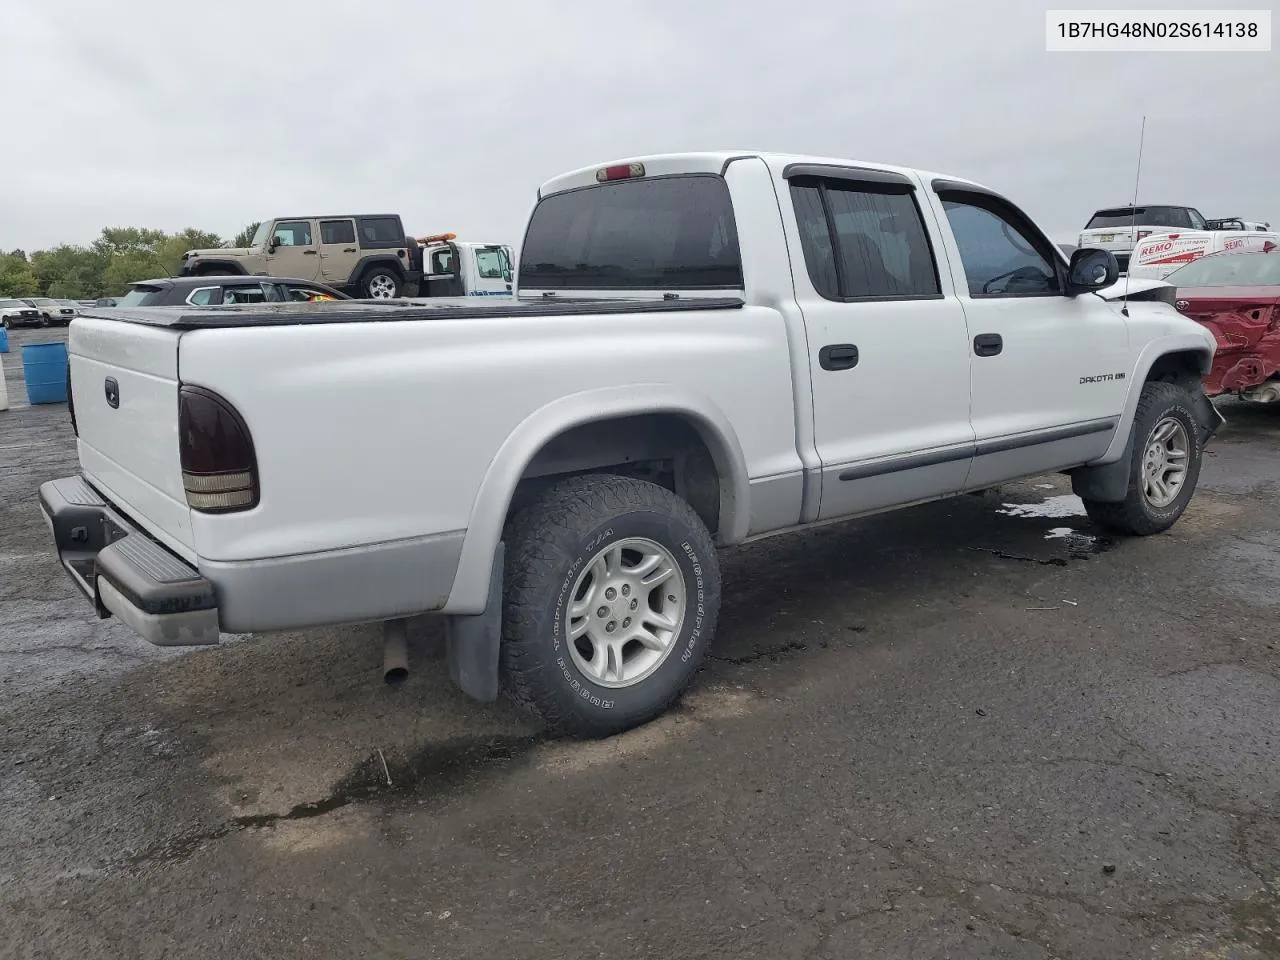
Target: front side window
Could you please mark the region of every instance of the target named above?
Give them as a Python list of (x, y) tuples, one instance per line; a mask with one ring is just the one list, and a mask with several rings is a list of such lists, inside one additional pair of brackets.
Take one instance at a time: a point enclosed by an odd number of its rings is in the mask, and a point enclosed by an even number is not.
[(1061, 290), (1057, 270), (1048, 254), (1039, 249), (1040, 243), (1018, 217), (1007, 216), (996, 202), (959, 195), (952, 195), (941, 198), (958, 249), (970, 296), (1025, 296), (1058, 294)]
[(904, 185), (796, 178), (792, 183), (791, 190), (806, 263), (816, 290), (827, 299), (896, 299), (940, 296), (940, 286), (932, 251), (913, 192)]
[(504, 260), (502, 248), (494, 247), (477, 248), (475, 256), (479, 276), (483, 279), (504, 279)]
[(280, 246), (310, 246), (313, 242), (311, 226), (309, 221), (284, 221), (276, 225), (273, 235)]
[(521, 252), (520, 273), (522, 286), (532, 289), (676, 290), (742, 288), (743, 282), (741, 259), (729, 188), (721, 176), (695, 174), (645, 179), (621, 180), (543, 197), (531, 216)]
[(294, 302), (313, 302), (332, 301), (336, 299), (332, 294), (324, 290), (303, 285), (291, 284), (285, 284), (284, 288), (288, 300)]

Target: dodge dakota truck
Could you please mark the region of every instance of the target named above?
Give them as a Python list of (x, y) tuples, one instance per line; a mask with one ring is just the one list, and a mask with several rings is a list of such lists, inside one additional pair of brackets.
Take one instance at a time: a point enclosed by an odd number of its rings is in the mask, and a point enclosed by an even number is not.
[(717, 547), (941, 498), (1047, 472), (1066, 473), (1096, 523), (1128, 535), (1153, 535), (1174, 525), (1194, 494), (1205, 445), (1222, 421), (1199, 386), (1215, 354), (1212, 334), (1173, 309), (1171, 286), (1152, 280), (1118, 284), (1115, 256), (1094, 248), (1064, 254), (1012, 201), (971, 181), (882, 164), (757, 153), (721, 152), (644, 157), (572, 171), (542, 185), (526, 226), (511, 299), (93, 310), (70, 325), (70, 377), (81, 472), (43, 484), (38, 494), (64, 568), (102, 616), (115, 616), (153, 644), (216, 644), (220, 632), (253, 633), (348, 622), (384, 622), (388, 648), (407, 617), (443, 616), (451, 677), (471, 697), (490, 701), (502, 691), (554, 733), (606, 736), (656, 717), (682, 694), (714, 639), (721, 594)]

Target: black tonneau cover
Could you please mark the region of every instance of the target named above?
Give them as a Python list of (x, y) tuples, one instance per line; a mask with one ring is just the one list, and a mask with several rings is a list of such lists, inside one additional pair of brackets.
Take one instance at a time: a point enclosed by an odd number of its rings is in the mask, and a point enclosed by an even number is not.
[(744, 300), (730, 297), (649, 300), (613, 299), (575, 299), (556, 297), (523, 300), (489, 297), (451, 298), (447, 300), (335, 301), (316, 303), (271, 303), (204, 307), (174, 306), (106, 308), (87, 309), (80, 315), (181, 330), (298, 325), (508, 317), (598, 314), (609, 315), (649, 312), (671, 312), (742, 308)]

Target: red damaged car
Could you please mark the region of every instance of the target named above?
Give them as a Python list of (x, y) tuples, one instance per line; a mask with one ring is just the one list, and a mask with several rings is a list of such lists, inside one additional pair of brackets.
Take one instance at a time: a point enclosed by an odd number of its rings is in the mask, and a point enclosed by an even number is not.
[(1280, 401), (1280, 249), (1263, 252), (1230, 252), (1207, 255), (1193, 261), (1168, 276), (1165, 281), (1177, 287), (1175, 305), (1180, 312), (1209, 328), (1218, 344), (1211, 372), (1204, 378), (1205, 394), (1241, 393), (1247, 398), (1265, 401)]

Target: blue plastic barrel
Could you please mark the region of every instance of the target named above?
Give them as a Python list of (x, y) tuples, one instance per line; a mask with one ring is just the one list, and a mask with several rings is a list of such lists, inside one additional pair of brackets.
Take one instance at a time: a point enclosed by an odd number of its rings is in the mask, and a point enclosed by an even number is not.
[(9, 352), (8, 330), (1, 326), (0, 327), (0, 354), (7, 353)]
[(23, 370), (29, 404), (67, 403), (67, 385), (68, 357), (66, 344), (62, 342), (48, 342), (22, 345)]

